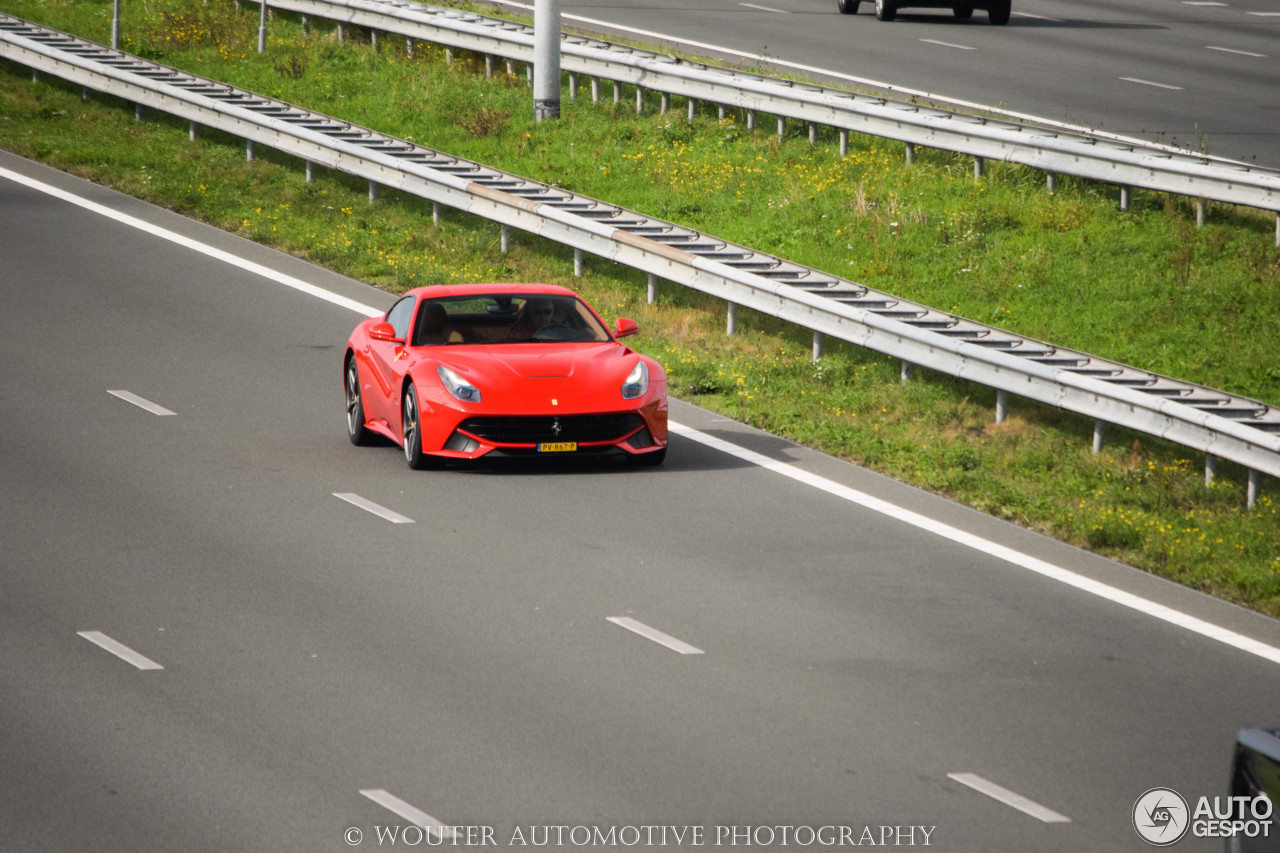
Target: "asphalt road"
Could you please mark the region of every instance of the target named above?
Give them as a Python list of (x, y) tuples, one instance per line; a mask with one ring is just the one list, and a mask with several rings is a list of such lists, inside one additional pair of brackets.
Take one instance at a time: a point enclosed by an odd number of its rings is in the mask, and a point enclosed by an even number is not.
[[(656, 35), (673, 42), (691, 42), (867, 81), (1096, 130), (1181, 146), (1272, 168), (1280, 168), (1280, 7), (1270, 0), (1086, 0), (1013, 0), (1013, 16), (1006, 27), (991, 26), (982, 11), (960, 22), (947, 10), (904, 9), (891, 24), (875, 20), (873, 0), (864, 0), (857, 16), (840, 15), (835, 0), (697, 0), (560, 0), (564, 21), (609, 35), (609, 27), (585, 25), (582, 19)], [(487, 0), (503, 6), (533, 8), (535, 0)]]
[[(1279, 664), (1147, 613), (1157, 604), (1280, 648), (1280, 624), (1041, 537), (697, 409), (675, 403), (676, 436), (665, 466), (495, 464), (428, 473), (409, 471), (396, 447), (353, 448), (344, 436), (340, 356), (357, 312), (199, 250), (208, 245), (341, 297), (385, 309), (391, 297), (360, 284), (0, 152), (0, 576), (0, 850), (10, 853), (69, 851), (325, 851), (413, 846), (412, 821), (481, 827), (461, 840), (536, 841), (548, 826), (611, 828), (669, 826), (707, 846), (781, 847), (781, 827), (848, 827), (848, 839), (910, 840), (949, 852), (1146, 850), (1131, 824), (1131, 807), (1144, 790), (1167, 785), (1189, 798), (1225, 794), (1229, 751), (1238, 728), (1277, 722)], [(177, 244), (9, 178), (27, 175), (194, 242)], [(351, 493), (412, 520), (396, 524), (334, 495)], [(610, 619), (633, 619), (688, 645), (665, 646)], [(1186, 839), (1178, 850), (1219, 850), (1220, 842)], [(966, 546), (938, 533), (957, 530), (981, 539)], [(1045, 564), (1076, 584), (1027, 570)], [(992, 797), (979, 778), (1017, 796)], [(395, 846), (377, 833), (402, 827)]]

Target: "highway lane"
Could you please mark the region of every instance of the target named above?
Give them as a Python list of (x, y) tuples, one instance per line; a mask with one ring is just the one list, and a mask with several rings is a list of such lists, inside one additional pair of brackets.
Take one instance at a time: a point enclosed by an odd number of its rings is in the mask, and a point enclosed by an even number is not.
[[(5, 309), (0, 315), (0, 480), (3, 484), (0, 655), (0, 850), (344, 850), (344, 832), (406, 823), (360, 791), (384, 791), (446, 823), (490, 826), (505, 843), (516, 826), (661, 824), (704, 827), (763, 825), (933, 826), (932, 845), (947, 850), (1133, 850), (1141, 847), (1128, 812), (1143, 790), (1165, 784), (1190, 797), (1223, 793), (1229, 746), (1238, 727), (1275, 722), (1277, 665), (939, 538), (683, 437), (662, 469), (643, 472), (606, 464), (496, 465), (426, 474), (409, 471), (395, 448), (351, 448), (341, 419), (340, 348), (358, 315), (0, 178), (0, 252)], [(673, 408), (681, 423), (1278, 647), (1279, 624), (993, 520), (686, 405)], [(390, 305), (386, 294), (1, 153), (0, 163), (376, 307)], [(1070, 820), (1048, 823), (957, 783), (953, 774), (974, 773)], [(701, 649), (683, 656), (607, 620), (628, 616)], [(78, 634), (97, 630), (164, 667), (141, 671)], [(333, 496), (350, 491), (414, 520), (396, 525)], [(161, 417), (108, 393), (124, 389), (176, 413)]]
[[(991, 27), (981, 11), (965, 22), (942, 10), (905, 9), (894, 23), (877, 22), (870, 0), (853, 16), (839, 15), (834, 0), (770, 0), (760, 3), (708, 0), (694, 4), (664, 0), (640, 3), (611, 0), (561, 0), (565, 24), (583, 25), (577, 18), (724, 49), (743, 55), (829, 73), (1097, 130), (1196, 149), (1273, 168), (1280, 167), (1280, 102), (1274, 94), (1280, 87), (1280, 16), (1267, 0), (1197, 3), (1160, 0), (1069, 2), (1065, 0), (1014, 0), (1012, 20), (1006, 27)], [(498, 6), (533, 8), (533, 0), (493, 0)], [(586, 26), (607, 35), (609, 27)]]

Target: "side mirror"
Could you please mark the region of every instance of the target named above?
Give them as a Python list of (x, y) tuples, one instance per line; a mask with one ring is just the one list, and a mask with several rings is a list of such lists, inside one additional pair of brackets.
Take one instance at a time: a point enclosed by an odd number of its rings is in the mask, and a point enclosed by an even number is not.
[(374, 324), (369, 331), (369, 335), (372, 340), (396, 343), (404, 343), (403, 339), (397, 336), (394, 328), (391, 323), (384, 321)]
[(634, 335), (638, 332), (638, 324), (633, 320), (626, 318), (617, 318), (615, 325), (615, 336), (619, 338)]

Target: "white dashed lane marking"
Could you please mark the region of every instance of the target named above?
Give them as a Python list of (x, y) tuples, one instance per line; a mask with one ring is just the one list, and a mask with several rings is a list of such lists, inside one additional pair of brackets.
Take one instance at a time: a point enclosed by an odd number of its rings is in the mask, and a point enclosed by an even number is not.
[(100, 632), (96, 631), (82, 631), (77, 634), (131, 664), (141, 670), (162, 670), (163, 666)]

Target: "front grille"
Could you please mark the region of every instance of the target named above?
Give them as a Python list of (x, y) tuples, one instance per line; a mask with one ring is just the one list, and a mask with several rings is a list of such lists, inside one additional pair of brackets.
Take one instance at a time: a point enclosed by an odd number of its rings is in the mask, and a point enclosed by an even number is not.
[[(625, 413), (561, 416), (472, 417), (461, 423), (458, 429), (492, 444), (513, 444), (555, 442), (573, 442), (584, 443), (617, 441), (644, 425), (643, 418), (636, 412)], [(554, 428), (557, 423), (560, 428), (558, 434)]]

